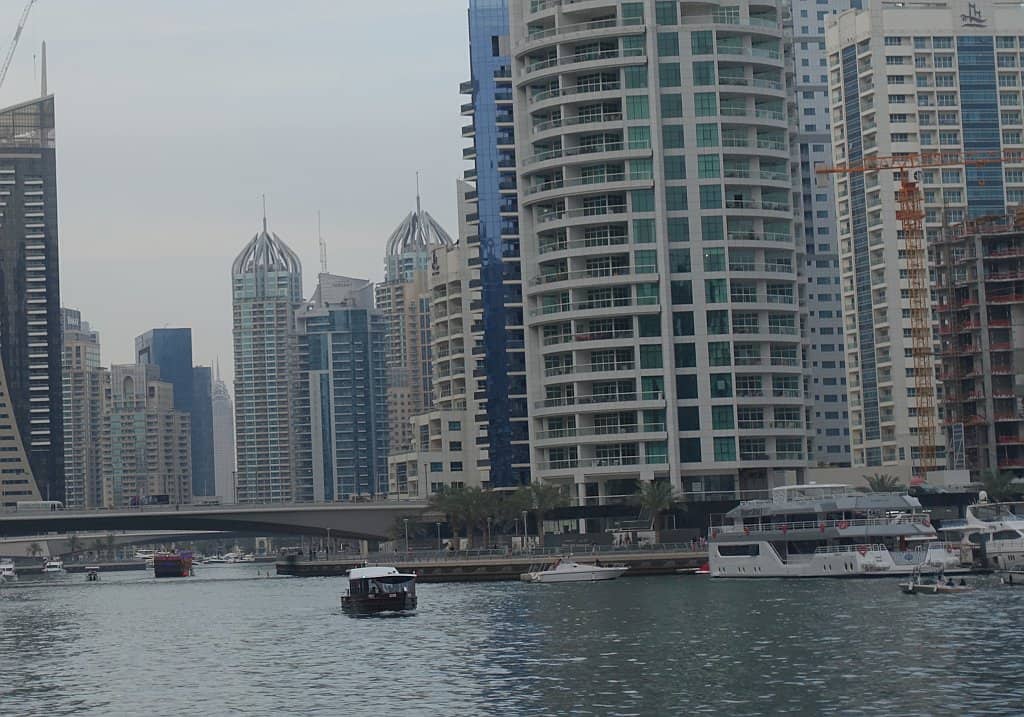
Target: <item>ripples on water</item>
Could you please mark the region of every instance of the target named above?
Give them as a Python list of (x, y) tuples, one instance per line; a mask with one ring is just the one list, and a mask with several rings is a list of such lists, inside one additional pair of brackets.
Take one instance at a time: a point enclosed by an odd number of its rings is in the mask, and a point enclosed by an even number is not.
[(30, 578), (0, 588), (0, 716), (45, 715), (253, 715), (663, 715), (715, 713), (721, 715), (1024, 714), (1024, 589), (991, 587), (960, 597), (902, 596), (893, 581), (713, 581), (697, 577), (638, 578), (578, 585), (460, 584), (419, 586), (420, 610), (414, 617), (354, 620), (340, 613), (339, 599), (345, 580), (256, 577), (257, 566), (203, 568), (195, 579), (158, 581), (140, 573), (107, 574), (99, 583), (86, 583), (82, 575)]

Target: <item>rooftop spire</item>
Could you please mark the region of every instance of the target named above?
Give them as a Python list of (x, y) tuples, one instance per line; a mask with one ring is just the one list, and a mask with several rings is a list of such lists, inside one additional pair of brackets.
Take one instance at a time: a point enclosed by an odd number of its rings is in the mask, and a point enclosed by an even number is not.
[(420, 214), (421, 210), (420, 187), (419, 184), (419, 174), (418, 170), (415, 174), (416, 178), (416, 210), (417, 214)]
[(262, 220), (263, 226), (263, 230), (265, 233), (267, 229), (266, 208), (265, 193), (261, 195), (262, 197), (262, 212), (263, 216)]
[(328, 274), (327, 259), (327, 245), (322, 235), (321, 228), (321, 215), (319, 209), (317, 213), (318, 229), (318, 236), (320, 256), (321, 272), (323, 274)]

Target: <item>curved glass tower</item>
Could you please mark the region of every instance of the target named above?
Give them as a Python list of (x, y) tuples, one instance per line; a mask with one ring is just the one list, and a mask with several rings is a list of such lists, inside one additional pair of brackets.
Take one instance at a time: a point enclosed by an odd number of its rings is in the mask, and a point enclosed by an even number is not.
[(568, 487), (581, 506), (603, 504), (635, 492), (638, 480), (669, 479), (676, 489), (694, 497), (732, 496), (793, 478), (806, 466), (805, 395), (803, 377), (800, 193), (794, 192), (791, 135), (795, 124), (783, 3), (772, 0), (741, 0), (727, 7), (715, 2), (560, 2), (556, 0), (513, 0), (511, 8), (518, 172), (534, 476)]

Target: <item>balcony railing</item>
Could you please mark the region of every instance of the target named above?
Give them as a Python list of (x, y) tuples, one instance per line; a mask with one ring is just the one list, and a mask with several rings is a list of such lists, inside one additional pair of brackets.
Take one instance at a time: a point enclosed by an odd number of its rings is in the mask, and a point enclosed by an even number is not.
[(561, 118), (561, 117), (539, 122), (533, 126), (532, 132), (538, 133), (548, 129), (604, 122), (620, 122), (623, 118), (622, 112), (606, 112), (608, 113), (578, 115), (573, 117)]
[(582, 53), (566, 56), (550, 58), (527, 64), (524, 72), (528, 74), (551, 67), (575, 64), (585, 62), (612, 59), (636, 57), (643, 57), (645, 53), (644, 48), (628, 48), (621, 52), (616, 49)]

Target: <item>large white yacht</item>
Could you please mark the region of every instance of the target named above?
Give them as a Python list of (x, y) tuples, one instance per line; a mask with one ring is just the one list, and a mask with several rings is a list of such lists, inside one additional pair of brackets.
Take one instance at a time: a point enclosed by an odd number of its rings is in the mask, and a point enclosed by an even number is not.
[(943, 539), (959, 544), (963, 550), (971, 550), (980, 562), (987, 567), (1002, 570), (1024, 570), (1024, 503), (988, 503), (986, 494), (982, 492), (978, 503), (968, 506), (965, 511), (965, 520), (944, 520), (939, 532)]
[(970, 549), (963, 550), (957, 545), (939, 542), (929, 517), (915, 497), (897, 493), (859, 493), (845, 485), (809, 484), (773, 488), (770, 500), (745, 501), (716, 521), (713, 517), (709, 538), (710, 574), (715, 577), (744, 578), (767, 577), (849, 577), (911, 574), (915, 569), (942, 570), (947, 573), (964, 572), (970, 568), (972, 556)]
[(17, 574), (13, 560), (6, 558), (0, 559), (0, 581), (7, 579), (17, 579)]

